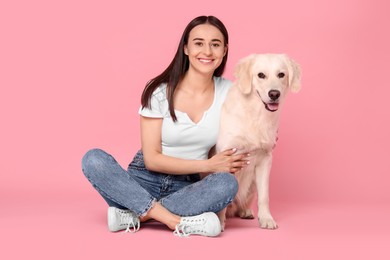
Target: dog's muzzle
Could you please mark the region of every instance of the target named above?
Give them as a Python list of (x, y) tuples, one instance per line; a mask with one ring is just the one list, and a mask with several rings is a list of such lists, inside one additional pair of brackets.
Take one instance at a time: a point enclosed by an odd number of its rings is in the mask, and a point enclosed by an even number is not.
[(262, 98), (261, 97), (260, 93), (256, 90), (257, 93), (260, 99), (263, 103), (267, 111), (273, 112), (277, 111), (279, 107), (279, 103), (278, 99), (280, 96), (280, 91), (276, 90), (270, 90), (268, 94), (271, 100), (270, 102), (264, 102)]

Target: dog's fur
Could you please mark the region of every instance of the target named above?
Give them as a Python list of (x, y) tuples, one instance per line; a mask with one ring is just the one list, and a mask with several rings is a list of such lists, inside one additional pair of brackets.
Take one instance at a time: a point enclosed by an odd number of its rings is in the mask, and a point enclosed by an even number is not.
[(298, 64), (284, 54), (253, 54), (240, 60), (235, 69), (236, 80), (229, 91), (221, 111), (220, 131), (216, 146), (216, 153), (232, 148), (238, 148), (237, 153), (249, 153), (250, 164), (235, 174), (239, 184), (238, 192), (232, 204), (226, 209), (219, 213), (222, 227), (224, 229), (226, 216), (238, 216), (242, 218), (254, 218), (253, 212), (249, 207), (257, 190), (258, 198), (258, 220), (261, 228), (274, 229), (278, 227), (269, 210), (269, 179), (272, 161), (272, 151), (276, 143), (281, 105), (289, 89), (293, 92), (298, 92), (300, 88), (300, 69)]

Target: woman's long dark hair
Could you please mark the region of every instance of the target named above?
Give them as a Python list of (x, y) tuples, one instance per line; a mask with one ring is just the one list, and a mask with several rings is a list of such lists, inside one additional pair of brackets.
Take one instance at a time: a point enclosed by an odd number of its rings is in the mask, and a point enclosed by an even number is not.
[[(151, 98), (153, 93), (161, 83), (167, 83), (167, 98), (169, 105), (170, 114), (174, 122), (176, 122), (177, 118), (174, 111), (173, 97), (177, 86), (180, 81), (189, 67), (189, 63), (188, 56), (184, 54), (184, 46), (188, 43), (189, 33), (195, 27), (202, 24), (209, 24), (214, 26), (219, 29), (222, 34), (223, 34), (225, 47), (228, 43), (228, 33), (226, 28), (222, 22), (217, 18), (213, 16), (199, 16), (192, 20), (185, 29), (182, 36), (176, 53), (170, 65), (159, 75), (149, 81), (144, 88), (141, 98), (142, 108), (151, 108)], [(228, 54), (228, 49), (219, 67), (215, 70), (213, 75), (218, 77), (222, 75), (226, 65)]]

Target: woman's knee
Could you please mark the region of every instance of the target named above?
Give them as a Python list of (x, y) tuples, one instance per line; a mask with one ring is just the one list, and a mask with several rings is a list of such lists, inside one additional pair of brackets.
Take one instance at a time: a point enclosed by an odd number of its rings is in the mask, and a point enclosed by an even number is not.
[(223, 177), (225, 179), (226, 187), (227, 185), (228, 189), (234, 198), (238, 190), (238, 182), (236, 178), (233, 174), (229, 173), (223, 173)]
[(82, 161), (82, 170), (85, 175), (87, 175), (92, 172), (96, 172), (95, 171), (103, 166), (105, 159), (108, 155), (107, 153), (100, 149), (91, 149), (83, 156)]
[(232, 197), (234, 197), (236, 194), (238, 190), (238, 184), (237, 180), (233, 174), (229, 173), (216, 173), (215, 176), (215, 185), (219, 187), (220, 190), (224, 192), (227, 196)]

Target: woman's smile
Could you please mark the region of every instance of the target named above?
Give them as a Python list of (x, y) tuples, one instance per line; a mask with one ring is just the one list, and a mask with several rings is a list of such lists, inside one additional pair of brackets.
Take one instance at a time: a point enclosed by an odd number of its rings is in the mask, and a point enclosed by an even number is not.
[(215, 59), (208, 59), (202, 58), (198, 58), (198, 59), (201, 63), (208, 64), (212, 63), (214, 60)]

